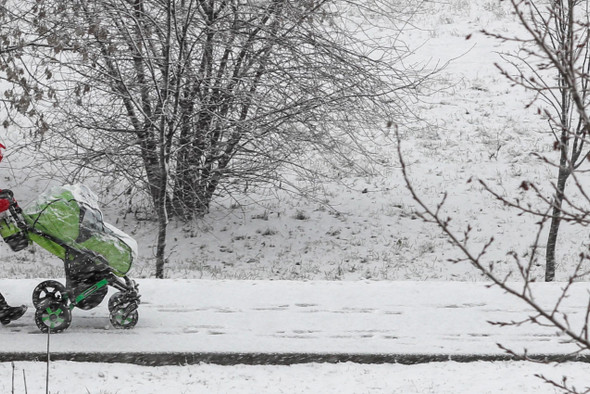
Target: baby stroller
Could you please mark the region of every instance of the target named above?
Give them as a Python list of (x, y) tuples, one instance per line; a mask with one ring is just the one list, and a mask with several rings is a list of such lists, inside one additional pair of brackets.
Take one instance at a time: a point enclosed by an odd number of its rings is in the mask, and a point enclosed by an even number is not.
[(32, 299), (35, 310), (35, 323), (42, 332), (60, 333), (70, 326), (72, 319), (71, 311), (76, 307), (85, 310), (91, 309), (99, 305), (108, 293), (108, 285), (119, 290), (111, 296), (108, 303), (111, 324), (116, 328), (130, 329), (137, 324), (140, 299), (137, 284), (126, 276), (137, 254), (137, 245), (134, 239), (103, 220), (96, 196), (84, 185), (67, 185), (55, 188), (39, 197), (36, 202), (21, 210), (10, 190), (0, 191), (0, 198), (10, 201), (10, 207), (0, 219), (0, 235), (13, 251), (20, 251), (34, 242), (64, 261), (66, 285), (54, 280), (42, 281), (33, 291)]

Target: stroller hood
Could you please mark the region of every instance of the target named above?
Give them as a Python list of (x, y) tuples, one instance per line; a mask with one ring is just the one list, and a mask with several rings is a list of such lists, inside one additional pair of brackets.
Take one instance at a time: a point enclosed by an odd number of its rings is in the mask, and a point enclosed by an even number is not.
[(40, 195), (37, 200), (23, 209), (23, 215), (27, 225), (49, 236), (45, 237), (32, 233), (28, 234), (31, 240), (64, 260), (68, 248), (90, 255), (98, 254), (104, 259), (117, 275), (125, 275), (129, 270), (133, 262), (137, 257), (137, 244), (135, 240), (124, 232), (109, 224), (104, 222), (102, 213), (98, 205), (98, 198), (90, 189), (83, 185), (78, 184), (56, 187), (47, 192)]

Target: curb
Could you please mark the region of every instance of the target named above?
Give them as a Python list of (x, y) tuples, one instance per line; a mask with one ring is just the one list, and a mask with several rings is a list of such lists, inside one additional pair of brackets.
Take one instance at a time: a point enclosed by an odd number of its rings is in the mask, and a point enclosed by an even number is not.
[[(443, 362), (452, 361), (462, 363), (482, 361), (492, 362), (497, 361), (515, 361), (558, 362), (579, 362), (590, 363), (590, 355), (536, 354), (530, 354), (523, 358), (505, 354), (356, 354), (274, 353), (150, 353), (140, 352), (118, 353), (87, 353), (57, 352), (51, 353), (50, 360), (55, 361), (65, 361), (103, 363), (122, 363), (148, 366), (187, 365), (203, 363), (231, 366), (240, 364), (249, 365), (286, 365), (308, 363), (341, 363), (348, 362), (362, 364), (399, 364), (410, 365), (435, 362)], [(46, 353), (12, 352), (0, 353), (0, 362), (35, 361), (44, 362), (48, 359)]]

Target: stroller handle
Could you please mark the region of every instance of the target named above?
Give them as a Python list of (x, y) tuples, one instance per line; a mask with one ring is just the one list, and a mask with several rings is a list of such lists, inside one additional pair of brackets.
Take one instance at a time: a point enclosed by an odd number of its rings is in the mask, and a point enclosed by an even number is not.
[(7, 199), (12, 204), (14, 201), (14, 195), (12, 191), (7, 189), (4, 189), (0, 191), (0, 199)]
[[(8, 200), (9, 204), (9, 208), (10, 212), (15, 219), (17, 219), (18, 214), (20, 214), (22, 211), (17, 202), (14, 198), (14, 195), (12, 191), (8, 189), (4, 189), (0, 191), (0, 199), (3, 199)], [(21, 222), (22, 221), (18, 220), (17, 221), (19, 224), (19, 227), (23, 228), (24, 224), (19, 223)]]

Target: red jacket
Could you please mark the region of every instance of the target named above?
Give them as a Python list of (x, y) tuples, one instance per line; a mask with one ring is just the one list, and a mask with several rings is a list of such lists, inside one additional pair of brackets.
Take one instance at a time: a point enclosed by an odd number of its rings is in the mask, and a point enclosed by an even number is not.
[[(0, 213), (6, 211), (9, 207), (10, 204), (8, 200), (6, 199), (0, 199)], [(1, 162), (3, 158), (2, 150), (1, 149), (5, 149), (5, 147), (4, 145), (0, 143), (0, 163)], [(0, 192), (2, 191), (0, 188)]]
[[(9, 200), (5, 199), (0, 199), (0, 213), (5, 211), (9, 208), (9, 204), (10, 206)], [(0, 192), (2, 191), (0, 188)]]

